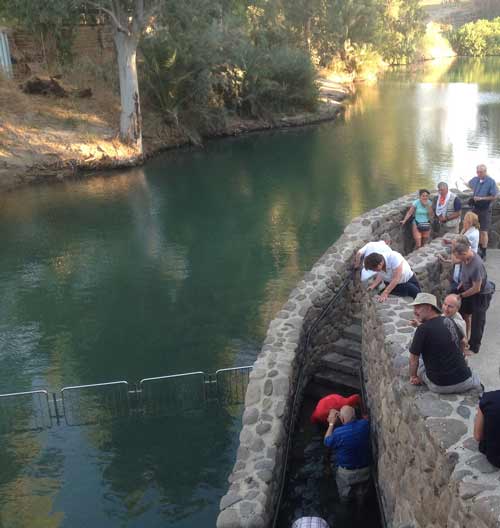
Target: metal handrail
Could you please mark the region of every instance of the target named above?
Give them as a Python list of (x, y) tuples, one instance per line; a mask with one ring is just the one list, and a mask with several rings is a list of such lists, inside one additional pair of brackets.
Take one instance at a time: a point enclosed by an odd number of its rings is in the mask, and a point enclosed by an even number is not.
[[(283, 496), (286, 480), (285, 480), (288, 464), (289, 453), (291, 448), (293, 432), (296, 424), (296, 410), (298, 404), (300, 391), (296, 389), (291, 409), (291, 415), (289, 425), (287, 442), (282, 467), (280, 482), (280, 489), (273, 519), (272, 528), (275, 528), (279, 517), (281, 503)], [(304, 350), (308, 349), (309, 344), (312, 333), (323, 319), (331, 306), (336, 302), (348, 284), (350, 284), (354, 276), (355, 271), (353, 268), (348, 276), (343, 282), (337, 291), (321, 313), (308, 330), (304, 346)], [(304, 376), (304, 367), (306, 363), (305, 358), (301, 363), (296, 387), (300, 387)]]

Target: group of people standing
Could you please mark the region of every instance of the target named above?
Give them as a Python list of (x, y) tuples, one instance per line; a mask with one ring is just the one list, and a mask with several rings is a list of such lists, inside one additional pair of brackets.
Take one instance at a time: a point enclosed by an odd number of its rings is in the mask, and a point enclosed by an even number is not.
[[(417, 249), (428, 242), (433, 231), (442, 236), (448, 233), (458, 233), (462, 206), (460, 198), (450, 190), (446, 182), (439, 182), (438, 187), (438, 193), (435, 201), (431, 200), (429, 191), (425, 189), (419, 190), (419, 198), (414, 201), (401, 222), (402, 226), (411, 221), (412, 235)], [(477, 253), (485, 260), (488, 243), (488, 231), (491, 225), (492, 205), (497, 196), (498, 192), (496, 181), (487, 174), (487, 168), (483, 163), (476, 167), (476, 176), (467, 182), (464, 182), (473, 193), (469, 203), (472, 211), (477, 217), (477, 222), (479, 229), (479, 237)]]

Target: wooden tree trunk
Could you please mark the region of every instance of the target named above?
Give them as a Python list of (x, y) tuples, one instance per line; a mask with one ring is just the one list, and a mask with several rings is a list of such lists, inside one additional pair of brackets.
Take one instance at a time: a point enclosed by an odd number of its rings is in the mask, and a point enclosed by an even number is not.
[(139, 155), (143, 154), (142, 135), (142, 119), (141, 115), (136, 60), (136, 56), (138, 41), (138, 36), (128, 34), (114, 29), (114, 40), (116, 45), (118, 66), (121, 104), (120, 129), (120, 137), (123, 142), (135, 147)]

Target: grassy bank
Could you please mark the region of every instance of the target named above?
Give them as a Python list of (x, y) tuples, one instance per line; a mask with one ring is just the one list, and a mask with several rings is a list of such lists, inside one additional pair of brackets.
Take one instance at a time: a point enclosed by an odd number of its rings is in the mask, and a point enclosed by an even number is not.
[[(28, 184), (62, 180), (69, 177), (77, 177), (92, 171), (142, 164), (143, 159), (137, 159), (135, 152), (117, 139), (119, 108), (119, 98), (110, 91), (99, 89), (88, 99), (72, 98), (56, 98), (51, 96), (29, 95), (22, 92), (14, 81), (0, 79), (0, 190), (7, 190)], [(212, 132), (211, 137), (231, 136), (256, 131), (282, 127), (299, 126), (335, 118), (350, 90), (348, 86), (322, 79), (321, 88), (322, 100), (316, 112), (287, 115), (274, 115), (268, 119), (243, 119), (235, 116), (227, 118), (225, 124)], [(143, 112), (145, 159), (163, 150), (190, 144), (192, 140), (181, 129), (165, 123), (160, 116), (146, 108)]]

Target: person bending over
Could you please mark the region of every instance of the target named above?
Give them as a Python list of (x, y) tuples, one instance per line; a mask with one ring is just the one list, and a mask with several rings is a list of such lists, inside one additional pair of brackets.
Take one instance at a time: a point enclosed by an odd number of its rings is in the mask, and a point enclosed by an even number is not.
[[(356, 269), (360, 268), (363, 259), (373, 253), (378, 253), (383, 255), (391, 253), (391, 239), (388, 233), (381, 234), (380, 241), (369, 242), (359, 250), (357, 252), (354, 259), (354, 268)], [(369, 270), (367, 270), (363, 267), (360, 278), (363, 282), (374, 276), (376, 272)]]
[(369, 423), (366, 418), (356, 419), (354, 407), (343, 406), (340, 411), (331, 410), (328, 417), (329, 424), (324, 439), (324, 446), (335, 449), (336, 481), (340, 499), (345, 501), (355, 496), (362, 500), (368, 489), (370, 477), (371, 453)]
[(478, 255), (474, 253), (468, 244), (458, 242), (454, 245), (453, 252), (453, 257), (461, 263), (460, 282), (457, 288), (457, 292), (462, 301), (461, 312), (466, 322), (470, 328), (470, 350), (475, 353), (478, 353), (480, 348), (486, 320), (486, 313), (490, 303), (494, 290), (494, 284), (487, 280), (487, 274), (486, 269), (482, 260)]
[(410, 348), (410, 358), (409, 362), (410, 384), (419, 385), (423, 383), (433, 392), (440, 393), (459, 393), (474, 389), (481, 391), (481, 385), (478, 375), (468, 367), (461, 349), (461, 332), (455, 323), (448, 317), (441, 317), (441, 311), (438, 307), (436, 297), (427, 293), (420, 293), (410, 305), (414, 307), (414, 313), (417, 320), (421, 323), (416, 330)]
[(381, 302), (386, 301), (389, 294), (393, 294), (398, 296), (415, 298), (417, 294), (421, 291), (420, 286), (411, 267), (401, 254), (392, 250), (384, 256), (378, 253), (373, 253), (367, 256), (364, 261), (364, 268), (377, 272), (376, 280), (367, 288), (370, 290), (375, 289), (383, 281), (386, 285), (385, 289), (378, 299)]

